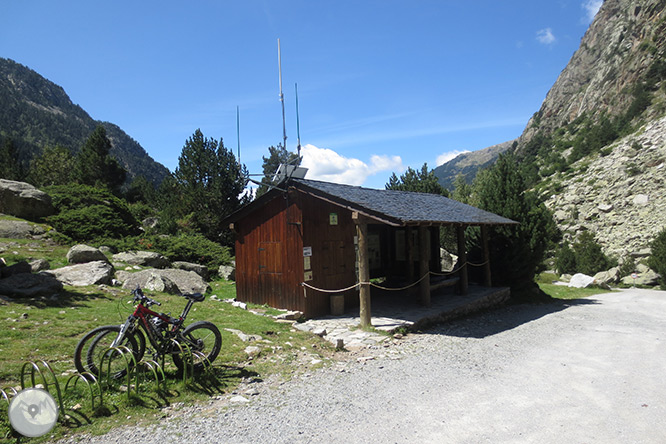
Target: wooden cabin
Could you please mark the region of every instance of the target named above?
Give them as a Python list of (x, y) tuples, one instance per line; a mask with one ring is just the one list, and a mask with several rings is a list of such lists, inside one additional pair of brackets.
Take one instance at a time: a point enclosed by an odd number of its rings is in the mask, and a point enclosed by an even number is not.
[[(345, 307), (360, 306), (362, 324), (370, 321), (369, 280), (375, 277), (388, 277), (406, 282), (414, 282), (432, 271), (440, 271), (439, 226), (446, 225), (457, 226), (459, 262), (463, 265), (455, 278), (446, 282), (458, 284), (460, 292), (465, 292), (467, 287), (466, 255), (464, 245), (464, 228), (471, 225), (481, 226), (484, 234), (488, 225), (516, 223), (510, 220), (439, 195), (388, 190), (381, 190), (302, 179), (289, 178), (226, 219), (236, 234), (236, 280), (237, 300), (303, 312), (307, 318), (328, 314), (331, 309), (331, 295), (343, 295)], [(419, 302), (428, 305), (431, 290), (435, 284), (426, 278), (419, 282)], [(490, 268), (486, 263), (484, 283), (491, 285)]]

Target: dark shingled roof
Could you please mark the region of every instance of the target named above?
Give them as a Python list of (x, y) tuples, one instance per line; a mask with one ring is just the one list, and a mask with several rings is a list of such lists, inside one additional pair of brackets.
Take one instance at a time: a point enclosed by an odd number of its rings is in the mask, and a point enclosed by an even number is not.
[(430, 223), (435, 224), (464, 224), (475, 225), (516, 224), (516, 222), (506, 218), (448, 198), (440, 195), (401, 191), (370, 189), (356, 186), (344, 185), (318, 181), (292, 178), (285, 184), (311, 194), (392, 225), (406, 225)]

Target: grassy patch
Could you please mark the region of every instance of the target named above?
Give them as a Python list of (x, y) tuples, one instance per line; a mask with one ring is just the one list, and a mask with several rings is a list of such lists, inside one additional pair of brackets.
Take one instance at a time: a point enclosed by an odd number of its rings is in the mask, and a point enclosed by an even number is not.
[[(65, 396), (65, 407), (74, 424), (68, 427), (58, 424), (49, 438), (65, 436), (78, 428), (88, 433), (99, 434), (126, 423), (155, 420), (164, 415), (162, 408), (177, 403), (191, 404), (232, 391), (242, 379), (264, 379), (269, 375), (278, 375), (283, 378), (289, 378), (295, 373), (307, 371), (314, 366), (321, 366), (334, 351), (333, 347), (318, 337), (293, 329), (290, 323), (278, 322), (268, 315), (278, 311), (261, 306), (247, 307), (264, 315), (256, 314), (221, 301), (235, 297), (235, 284), (224, 281), (211, 282), (216, 299), (209, 296), (202, 302), (195, 305), (189, 314), (186, 324), (201, 320), (211, 321), (217, 325), (222, 334), (222, 349), (211, 372), (204, 377), (184, 384), (168, 356), (166, 360), (167, 390), (157, 389), (155, 382), (149, 379), (143, 383), (141, 393), (129, 397), (120, 385), (110, 386), (105, 394), (105, 411), (94, 410), (85, 395), (85, 384), (78, 384), (76, 389)], [(0, 330), (0, 388), (19, 387), (21, 367), (28, 361), (38, 362), (44, 359), (53, 369), (62, 388), (74, 373), (73, 353), (78, 340), (88, 331), (98, 326), (110, 324), (120, 324), (133, 310), (129, 291), (119, 288), (94, 286), (90, 287), (68, 287), (59, 297), (24, 300), (0, 301), (0, 319), (3, 326)], [(180, 313), (186, 302), (182, 297), (160, 293), (147, 292), (148, 296), (163, 303), (157, 310), (176, 315)], [(6, 437), (9, 430), (4, 402), (0, 397), (0, 437)], [(239, 330), (248, 335), (259, 335), (261, 339), (247, 343), (225, 328)], [(248, 345), (258, 346), (261, 350), (258, 356), (249, 357), (245, 350)]]
[(609, 293), (609, 290), (598, 288), (576, 288), (560, 285), (545, 283), (538, 283), (540, 289), (545, 293), (552, 298), (566, 300), (580, 299), (598, 294)]

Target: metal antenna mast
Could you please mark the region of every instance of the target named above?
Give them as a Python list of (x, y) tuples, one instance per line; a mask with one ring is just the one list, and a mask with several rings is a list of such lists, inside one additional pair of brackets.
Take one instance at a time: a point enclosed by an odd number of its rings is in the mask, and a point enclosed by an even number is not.
[(299, 105), (298, 98), (298, 92), (297, 83), (295, 83), (295, 94), (296, 104), (297, 134), (297, 153), (299, 160), (301, 156), (301, 151), (300, 130)]
[(239, 108), (237, 105), (237, 145), (238, 161), (239, 165), (240, 163), (240, 150), (241, 152), (240, 145), (240, 127), (239, 112)]
[(280, 92), (279, 96), (281, 101), (283, 126), (283, 147), (286, 151), (287, 140), (286, 129), (286, 123), (284, 101), (284, 96), (282, 90), (282, 82), (281, 61), (280, 40), (278, 37), (278, 53), (279, 75), (279, 88)]

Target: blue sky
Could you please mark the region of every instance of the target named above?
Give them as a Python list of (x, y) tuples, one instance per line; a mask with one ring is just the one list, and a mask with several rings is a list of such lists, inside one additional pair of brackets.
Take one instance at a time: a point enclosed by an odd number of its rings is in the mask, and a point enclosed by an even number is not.
[(482, 0), (473, 2), (440, 0), (325, 1), (227, 1), (115, 0), (111, 2), (32, 0), (0, 0), (3, 20), (0, 29), (0, 55), (23, 64), (63, 87), (72, 100), (96, 119), (116, 123), (143, 146), (152, 157), (173, 171), (186, 139), (199, 127), (205, 136), (220, 139), (236, 153), (238, 142), (235, 110), (240, 109), (241, 160), (253, 174), (261, 173), (262, 158), (268, 147), (282, 142), (282, 116), (279, 98), (277, 39), (281, 41), (283, 89), (286, 109), (287, 149), (297, 150), (295, 84), (298, 88), (301, 144), (309, 178), (382, 188), (393, 171), (400, 175), (408, 166), (419, 168), (426, 161), (431, 169), (459, 152), (483, 148), (518, 137), (577, 48), (602, 0)]

